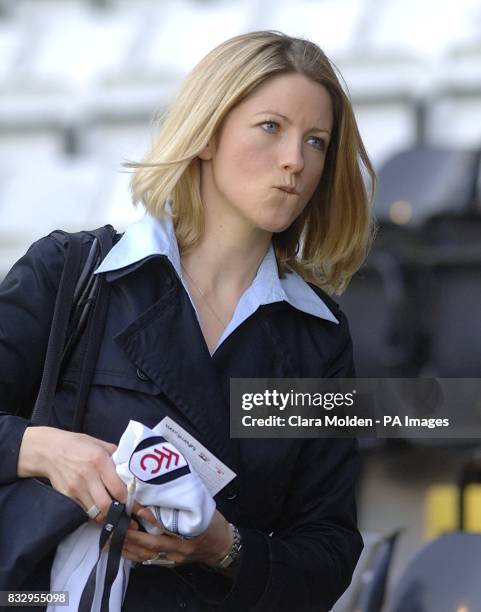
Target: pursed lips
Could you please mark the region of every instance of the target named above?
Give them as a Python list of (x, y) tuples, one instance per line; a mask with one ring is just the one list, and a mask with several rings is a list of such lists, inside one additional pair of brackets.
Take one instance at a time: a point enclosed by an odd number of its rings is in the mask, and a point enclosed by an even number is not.
[(288, 188), (277, 186), (276, 188), (290, 195), (299, 195), (299, 193), (292, 188)]

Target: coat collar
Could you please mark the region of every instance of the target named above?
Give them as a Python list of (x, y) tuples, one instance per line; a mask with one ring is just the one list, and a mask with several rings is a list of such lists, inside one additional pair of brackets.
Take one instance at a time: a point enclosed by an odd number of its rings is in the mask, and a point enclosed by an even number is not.
[[(294, 270), (283, 278), (279, 278), (274, 250), (271, 244), (251, 285), (242, 296), (236, 313), (224, 332), (220, 343), (253, 312), (261, 305), (284, 301), (301, 311), (337, 324), (338, 320), (319, 296)], [(106, 273), (107, 281), (115, 280), (133, 271), (144, 261), (154, 256), (166, 256), (182, 282), (179, 250), (172, 221), (169, 217), (159, 220), (146, 213), (144, 217), (127, 228), (123, 236), (105, 257), (95, 273)]]

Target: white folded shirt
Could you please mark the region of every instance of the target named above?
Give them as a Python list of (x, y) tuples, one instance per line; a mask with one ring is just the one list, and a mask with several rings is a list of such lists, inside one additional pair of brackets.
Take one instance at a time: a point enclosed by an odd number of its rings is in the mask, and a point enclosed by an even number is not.
[[(118, 448), (112, 456), (118, 475), (127, 486), (131, 494), (126, 506), (129, 512), (134, 499), (142, 505), (150, 507), (156, 517), (166, 530), (187, 538), (197, 536), (206, 530), (215, 511), (215, 502), (203, 482), (180, 451), (157, 432), (155, 427), (151, 429), (135, 421), (130, 421), (119, 442)], [(69, 591), (69, 606), (48, 605), (47, 612), (64, 612), (77, 610), (86, 581), (98, 558), (99, 539), (101, 528), (90, 520), (64, 539), (58, 547), (52, 568), (50, 591)], [(109, 612), (120, 612), (128, 582), (132, 562), (121, 558), (118, 573), (112, 586), (109, 603)], [(97, 580), (92, 612), (99, 612), (108, 553), (103, 551), (97, 570)], [(143, 526), (152, 534), (163, 532), (142, 519)]]

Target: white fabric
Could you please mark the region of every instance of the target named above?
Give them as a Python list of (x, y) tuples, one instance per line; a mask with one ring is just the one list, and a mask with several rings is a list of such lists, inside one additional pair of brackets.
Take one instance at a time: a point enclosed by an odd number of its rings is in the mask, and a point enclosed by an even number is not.
[[(101, 529), (94, 521), (88, 521), (63, 540), (57, 548), (55, 557), (51, 572), (50, 591), (69, 591), (69, 606), (50, 604), (47, 608), (47, 612), (76, 612), (87, 579), (98, 558), (98, 552), (99, 538)], [(132, 562), (121, 558), (118, 574), (112, 586), (109, 603), (110, 612), (120, 612), (128, 581)], [(102, 594), (102, 586), (104, 582), (108, 553), (103, 551), (96, 571), (97, 585), (91, 612), (99, 612)]]
[[(159, 435), (156, 427), (150, 429), (138, 422), (131, 420), (120, 441), (117, 449), (112, 457), (116, 465), (116, 470), (121, 479), (128, 485), (133, 477), (132, 472), (137, 474), (135, 499), (140, 503), (149, 507), (161, 517), (161, 522), (168, 531), (175, 531), (185, 537), (193, 537), (202, 533), (207, 529), (215, 510), (215, 502), (202, 481), (187, 460), (174, 445), (166, 441), (154, 446), (179, 453), (179, 464), (170, 466), (170, 468), (160, 467), (155, 477), (170, 474), (175, 476), (175, 470), (185, 465), (191, 472), (163, 484), (153, 484), (139, 480), (142, 475), (137, 465), (133, 467), (133, 451), (142, 441)], [(177, 530), (174, 529), (172, 523), (174, 510), (178, 510), (179, 525)], [(158, 468), (154, 460), (150, 460), (151, 467)], [(147, 477), (153, 477), (146, 469)], [(146, 529), (149, 524), (145, 523)]]
[[(252, 283), (242, 295), (231, 320), (226, 327), (214, 350), (218, 348), (227, 337), (262, 305), (276, 302), (285, 301), (303, 312), (337, 323), (337, 319), (322, 300), (300, 275), (293, 271), (280, 280), (274, 250), (271, 244), (262, 262)], [(191, 300), (194, 310), (198, 314), (182, 273), (179, 250), (171, 218), (159, 220), (146, 213), (144, 217), (128, 227), (122, 237), (106, 256), (94, 273), (103, 273), (121, 270), (150, 256), (163, 255), (169, 259)]]
[[(178, 533), (186, 537), (193, 537), (203, 532), (208, 527), (215, 510), (215, 502), (202, 481), (186, 459), (173, 444), (162, 442), (147, 446), (142, 450), (135, 452), (139, 444), (150, 438), (160, 438), (156, 428), (151, 429), (135, 421), (130, 421), (119, 442), (118, 448), (112, 456), (118, 474), (130, 492), (140, 504), (150, 507), (169, 531), (173, 529), (174, 511), (178, 510)], [(51, 591), (69, 591), (69, 606), (48, 605), (47, 612), (76, 612), (87, 579), (98, 558), (100, 527), (92, 521), (81, 526), (61, 542), (57, 549), (51, 572)], [(117, 576), (112, 586), (109, 603), (109, 612), (120, 612), (128, 581), (132, 562), (121, 558)], [(108, 553), (103, 551), (97, 570), (97, 580), (92, 612), (99, 612)], [(143, 520), (144, 527), (151, 533), (162, 532)], [(172, 478), (169, 482), (154, 483), (152, 478)], [(188, 473), (178, 476), (175, 472), (180, 469)], [(162, 464), (154, 457), (167, 458)], [(126, 506), (131, 507), (133, 499), (129, 499)], [(150, 479), (144, 482), (139, 477)]]

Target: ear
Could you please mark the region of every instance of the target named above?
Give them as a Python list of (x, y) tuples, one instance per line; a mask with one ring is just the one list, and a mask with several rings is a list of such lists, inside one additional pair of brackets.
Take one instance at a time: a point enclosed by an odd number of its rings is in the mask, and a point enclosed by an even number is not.
[(197, 157), (202, 160), (206, 161), (212, 159), (213, 155), (213, 149), (212, 144), (210, 141), (200, 152)]

